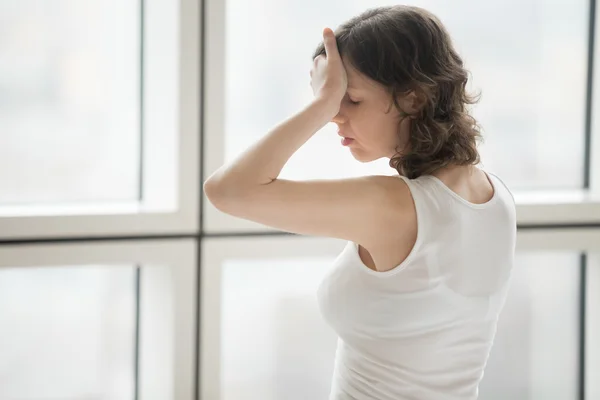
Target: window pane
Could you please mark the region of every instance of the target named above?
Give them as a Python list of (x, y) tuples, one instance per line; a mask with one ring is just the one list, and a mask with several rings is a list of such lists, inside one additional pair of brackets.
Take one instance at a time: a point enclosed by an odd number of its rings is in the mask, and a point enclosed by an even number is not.
[(222, 273), (221, 345), (222, 365), (222, 377), (221, 386), (222, 400), (280, 400), (326, 399), (329, 393), (337, 336), (324, 322), (318, 310), (315, 294), (316, 288), (332, 260), (325, 259), (233, 260), (224, 263)]
[(76, 0), (24, 1), (0, 0), (0, 143), (0, 204), (121, 200), (138, 199), (139, 145), (140, 18), (139, 2), (110, 0), (81, 2)]
[(499, 321), (497, 334), (480, 389), (480, 400), (522, 399), (527, 400), (564, 399), (573, 399), (577, 397), (579, 328), (579, 255), (563, 253), (522, 253), (517, 256), (511, 287), (504, 311)]
[[(586, 65), (588, 2), (583, 0), (542, 2), (530, 0), (523, 2), (496, 1), (492, 2), (422, 0), (408, 2), (426, 8), (437, 14), (447, 26), (473, 77), (472, 89), (482, 89), (482, 100), (474, 111), (485, 131), (486, 142), (481, 149), (484, 166), (502, 176), (515, 189), (578, 188), (582, 186), (584, 110)], [(325, 4), (316, 0), (279, 2), (266, 0), (250, 3), (240, 0), (228, 0), (226, 7), (226, 52), (225, 157), (230, 159), (266, 132), (275, 124), (297, 111), (313, 97), (309, 83), (310, 57), (319, 40), (323, 26), (334, 26), (368, 8), (389, 3), (381, 1), (330, 1)], [(384, 159), (369, 165), (358, 164), (340, 144), (334, 125), (330, 123), (291, 159), (282, 176), (289, 178), (341, 177), (376, 173), (393, 173)]]
[(0, 372), (0, 398), (9, 400), (92, 399), (134, 399), (134, 390), (136, 298), (135, 291), (135, 268), (127, 266), (84, 266), (28, 268), (0, 268)]
[(586, 305), (586, 337), (585, 349), (586, 355), (585, 366), (586, 370), (585, 383), (585, 399), (592, 399), (600, 398), (600, 380), (596, 378), (600, 375), (600, 341), (596, 339), (600, 334), (600, 252), (595, 252), (587, 254), (587, 269), (586, 282), (587, 286)]
[[(221, 354), (221, 393), (224, 400), (250, 400), (327, 398), (330, 386), (335, 352), (336, 336), (321, 318), (316, 301), (316, 287), (334, 259), (307, 258), (262, 259), (229, 259), (222, 263)], [(499, 324), (496, 339), (480, 391), (481, 400), (509, 399), (542, 400), (553, 398), (569, 399), (576, 397), (578, 338), (578, 258), (577, 254), (545, 253), (519, 254), (514, 274), (512, 288)]]

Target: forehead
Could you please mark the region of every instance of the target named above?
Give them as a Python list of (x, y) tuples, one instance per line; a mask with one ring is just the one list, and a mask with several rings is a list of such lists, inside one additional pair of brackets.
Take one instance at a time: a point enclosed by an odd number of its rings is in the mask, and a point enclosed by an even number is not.
[(353, 89), (370, 92), (378, 94), (386, 94), (385, 88), (379, 83), (374, 81), (359, 71), (344, 57), (343, 58), (344, 66), (346, 70), (348, 82), (348, 88)]

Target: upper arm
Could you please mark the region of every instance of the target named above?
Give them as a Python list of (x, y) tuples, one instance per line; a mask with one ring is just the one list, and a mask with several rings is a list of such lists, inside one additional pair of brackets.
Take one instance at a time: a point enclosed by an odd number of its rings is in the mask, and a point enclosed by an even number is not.
[(277, 229), (300, 234), (340, 238), (367, 245), (383, 228), (384, 224), (390, 225), (410, 209), (412, 202), (408, 188), (402, 180), (386, 176), (370, 176), (354, 178), (333, 180), (294, 181), (277, 179), (268, 184), (262, 185), (239, 194), (232, 190), (228, 191), (216, 182), (207, 181), (204, 186), (208, 199), (220, 210), (231, 215), (266, 225)]

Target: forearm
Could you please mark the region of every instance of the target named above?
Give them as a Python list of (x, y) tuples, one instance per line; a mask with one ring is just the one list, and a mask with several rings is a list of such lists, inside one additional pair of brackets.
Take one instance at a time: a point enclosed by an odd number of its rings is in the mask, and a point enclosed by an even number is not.
[(270, 183), (278, 177), (284, 166), (295, 152), (332, 119), (337, 112), (335, 106), (326, 100), (316, 99), (295, 115), (276, 126), (263, 137), (230, 163), (221, 167), (211, 176), (207, 182), (212, 181), (223, 189), (233, 188), (238, 191)]

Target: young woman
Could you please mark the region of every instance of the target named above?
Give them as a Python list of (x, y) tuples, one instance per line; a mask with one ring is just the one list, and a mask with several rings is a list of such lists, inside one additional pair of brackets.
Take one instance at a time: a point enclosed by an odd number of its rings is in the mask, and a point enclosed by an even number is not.
[[(513, 196), (497, 176), (480, 169), (477, 145), (480, 135), (476, 122), (468, 113), (467, 106), (475, 102), (466, 94), (467, 73), (444, 27), (436, 17), (422, 9), (402, 5), (371, 9), (341, 25), (335, 32), (327, 28), (323, 32), (323, 42), (315, 53), (311, 74), (314, 101), (275, 128), (233, 162), (219, 169), (203, 184), (207, 196), (216, 207), (226, 213), (290, 232), (344, 239), (348, 243), (317, 291), (323, 316), (339, 335), (331, 399), (425, 400), (477, 398), (479, 384), (494, 338), (498, 318), (505, 300), (514, 255), (516, 224)], [(387, 157), (398, 175), (331, 180), (290, 181), (277, 178), (289, 158), (313, 135), (330, 121), (338, 125), (342, 143), (360, 163)]]

